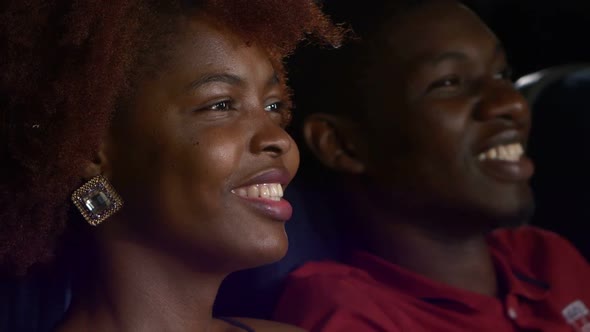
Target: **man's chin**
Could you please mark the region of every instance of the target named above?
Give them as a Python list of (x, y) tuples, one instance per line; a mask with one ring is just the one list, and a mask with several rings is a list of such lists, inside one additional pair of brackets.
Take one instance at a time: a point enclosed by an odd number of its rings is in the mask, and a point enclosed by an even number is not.
[(530, 221), (534, 213), (535, 207), (534, 203), (530, 203), (523, 206), (519, 209), (514, 210), (503, 214), (498, 214), (492, 219), (491, 226), (492, 229), (507, 227), (517, 227), (525, 225)]
[[(469, 236), (472, 234), (479, 234), (486, 233), (499, 228), (512, 228), (526, 225), (532, 217), (534, 210), (534, 203), (528, 203), (516, 208), (508, 209), (503, 211), (497, 208), (492, 209), (488, 208), (474, 207), (470, 208), (466, 205), (444, 206), (433, 206), (425, 211), (435, 212), (435, 214), (430, 213), (431, 217), (423, 220), (430, 220), (430, 224), (425, 226), (432, 228), (439, 228), (442, 233), (456, 233), (456, 235)], [(433, 219), (433, 215), (438, 216)]]
[(527, 224), (534, 212), (534, 201), (529, 191), (511, 200), (497, 201), (498, 204), (490, 204), (489, 196), (482, 200), (464, 200), (450, 201), (445, 197), (413, 194), (406, 192), (389, 192), (379, 191), (380, 195), (371, 195), (372, 201), (378, 205), (382, 211), (391, 215), (400, 217), (404, 220), (415, 222), (430, 229), (438, 229), (442, 233), (452, 233), (466, 235), (490, 231), (497, 228), (506, 227), (517, 227)]

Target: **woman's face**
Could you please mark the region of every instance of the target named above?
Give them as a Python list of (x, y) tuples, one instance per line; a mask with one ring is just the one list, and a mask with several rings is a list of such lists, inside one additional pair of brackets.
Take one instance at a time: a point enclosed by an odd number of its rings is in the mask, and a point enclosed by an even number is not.
[[(279, 80), (267, 53), (263, 49), (251, 44), (205, 17), (200, 16), (180, 22), (178, 35), (165, 51), (164, 64), (156, 69), (156, 73), (134, 83), (137, 87), (130, 109), (116, 117), (106, 153), (111, 164), (107, 173), (127, 205), (115, 217), (125, 221), (118, 225), (107, 226), (123, 230), (133, 238), (205, 267), (221, 270), (249, 267), (278, 260), (285, 254), (288, 245), (283, 223), (291, 217), (291, 205), (280, 197), (283, 189), (295, 175), (299, 162), (298, 148), (283, 128), (288, 117), (287, 98), (284, 83)], [(104, 224), (111, 224), (117, 221), (109, 220)]]

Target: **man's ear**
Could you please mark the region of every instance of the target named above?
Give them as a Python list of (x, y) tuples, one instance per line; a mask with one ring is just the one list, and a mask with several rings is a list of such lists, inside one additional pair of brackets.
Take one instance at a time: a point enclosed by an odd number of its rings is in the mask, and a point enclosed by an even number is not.
[(110, 164), (109, 159), (107, 156), (107, 144), (103, 141), (100, 145), (98, 150), (95, 153), (92, 160), (88, 161), (84, 168), (82, 176), (83, 176), (84, 180), (89, 180), (98, 175), (102, 175), (110, 179)]
[(359, 147), (360, 141), (359, 128), (358, 124), (347, 118), (323, 113), (319, 113), (309, 116), (304, 123), (304, 138), (307, 145), (322, 164), (334, 170), (355, 174), (359, 174), (365, 172), (365, 163), (362, 158), (363, 152)]

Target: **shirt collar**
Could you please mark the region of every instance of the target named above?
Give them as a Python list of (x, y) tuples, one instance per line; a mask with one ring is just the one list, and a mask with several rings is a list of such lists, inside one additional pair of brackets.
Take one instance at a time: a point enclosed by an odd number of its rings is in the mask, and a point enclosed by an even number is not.
[(531, 262), (528, 262), (516, 255), (513, 250), (504, 246), (498, 241), (496, 241), (493, 234), (488, 237), (488, 244), (495, 262), (499, 275), (503, 280), (506, 285), (508, 293), (517, 295), (532, 301), (540, 301), (546, 298), (550, 289), (550, 285), (537, 276), (531, 271), (530, 266)]
[[(377, 281), (410, 296), (432, 303), (443, 303), (447, 306), (452, 303), (458, 308), (476, 311), (490, 310), (493, 306), (498, 306), (499, 302), (496, 298), (456, 288), (430, 279), (364, 251), (359, 251), (352, 253), (351, 264), (368, 272)], [(550, 286), (533, 276), (522, 262), (509, 260), (511, 256), (506, 256), (503, 251), (490, 244), (490, 248), (500, 280), (504, 284), (508, 294), (514, 294), (532, 301), (542, 301), (547, 295)]]

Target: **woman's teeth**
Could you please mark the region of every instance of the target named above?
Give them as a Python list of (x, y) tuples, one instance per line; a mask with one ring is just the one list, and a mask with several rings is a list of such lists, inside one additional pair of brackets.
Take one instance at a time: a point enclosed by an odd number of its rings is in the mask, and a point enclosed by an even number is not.
[(281, 184), (275, 183), (269, 184), (257, 184), (245, 187), (237, 188), (232, 191), (233, 193), (243, 197), (256, 198), (263, 198), (272, 200), (276, 201), (280, 201), (283, 196), (283, 189)]
[(520, 143), (513, 143), (515, 144), (502, 145), (494, 147), (478, 155), (478, 159), (481, 161), (490, 160), (497, 160), (514, 162), (519, 161), (524, 153), (524, 149)]

